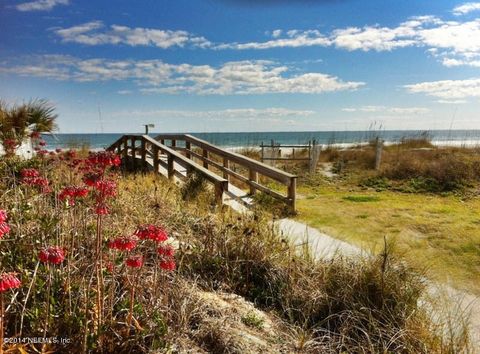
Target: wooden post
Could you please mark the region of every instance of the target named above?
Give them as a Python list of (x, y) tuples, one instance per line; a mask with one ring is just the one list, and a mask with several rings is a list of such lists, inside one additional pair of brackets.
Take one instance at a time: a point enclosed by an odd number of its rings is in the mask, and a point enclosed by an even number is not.
[[(202, 156), (206, 159), (208, 159), (208, 151), (205, 149), (203, 149), (202, 152)], [(203, 167), (207, 169), (208, 169), (208, 162), (204, 160), (203, 161)]]
[(153, 146), (153, 166), (155, 173), (159, 173), (159, 150), (158, 146), (154, 145)]
[(137, 161), (135, 157), (136, 157), (137, 153), (135, 146), (137, 142), (134, 136), (132, 136), (132, 162), (131, 166), (134, 171), (137, 165)]
[(163, 139), (161, 139), (160, 142), (163, 146), (165, 144), (165, 140)]
[(320, 148), (321, 147), (317, 146), (316, 140), (313, 140), (313, 143), (311, 147), (311, 151), (309, 165), (309, 171), (310, 173), (314, 173), (316, 172), (316, 168), (319, 160), (320, 154)]
[(190, 159), (191, 159), (191, 152), (190, 154), (191, 147), (191, 143), (188, 141), (187, 140), (185, 144), (186, 146), (186, 157)]
[(225, 187), (224, 183), (215, 183), (215, 198), (217, 205), (222, 205), (223, 203), (223, 195)]
[(123, 166), (126, 171), (128, 164), (128, 139), (125, 135), (123, 138), (123, 143), (124, 147), (123, 152)]
[(261, 161), (263, 164), (264, 160), (264, 145), (262, 140), (261, 147)]
[[(258, 183), (258, 173), (255, 171), (251, 169), (249, 169), (249, 180), (254, 182)], [(256, 190), (256, 188), (254, 186), (250, 185), (250, 194), (255, 194)]]
[(141, 143), (141, 158), (142, 164), (141, 168), (143, 172), (144, 171), (146, 170), (146, 144), (145, 139), (142, 138)]
[[(230, 164), (228, 159), (224, 157), (223, 160), (223, 167), (227, 169), (231, 168), (230, 167)], [(223, 172), (223, 178), (228, 179), (226, 180), (230, 182), (230, 176), (228, 172), (224, 171)]]
[(169, 153), (167, 153), (167, 170), (168, 178), (172, 180), (174, 179), (174, 162), (173, 155)]
[(308, 149), (308, 156), (310, 164), (311, 164), (312, 158), (312, 141), (309, 140)]
[(177, 140), (173, 139), (171, 141), (171, 147), (174, 148), (176, 147), (176, 141)]
[(381, 140), (378, 136), (376, 139), (376, 145), (375, 164), (375, 169), (378, 170), (380, 169), (382, 154), (383, 144), (383, 140)]
[(296, 211), (296, 177), (292, 177), (290, 180), (290, 184), (288, 188), (288, 193), (289, 203), (293, 213), (297, 212)]

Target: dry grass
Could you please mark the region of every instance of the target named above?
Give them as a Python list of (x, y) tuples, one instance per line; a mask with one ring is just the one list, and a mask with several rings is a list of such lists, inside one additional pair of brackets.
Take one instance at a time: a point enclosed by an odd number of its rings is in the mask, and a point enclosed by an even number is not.
[[(198, 352), (226, 353), (267, 351), (232, 334), (235, 330), (260, 336), (276, 352), (364, 352), (441, 353), (451, 351), (452, 343), (458, 348), (464, 349), (464, 333), (450, 336), (446, 342), (440, 335), (440, 328), (429, 319), (425, 310), (419, 305), (424, 289), (423, 278), (387, 251), (371, 259), (339, 259), (329, 262), (314, 262), (306, 254), (300, 255), (272, 227), (267, 216), (259, 212), (249, 215), (238, 215), (226, 209), (215, 208), (210, 190), (200, 188), (195, 199), (183, 198), (180, 188), (154, 175), (117, 175), (118, 194), (104, 223), (103, 240), (131, 233), (139, 223), (161, 224), (178, 243), (176, 273), (158, 273), (154, 253), (148, 243), (139, 246), (146, 256), (145, 265), (135, 280), (137, 290), (134, 307), (134, 321), (131, 327), (126, 326), (129, 304), (128, 277), (135, 275), (120, 266), (123, 257), (117, 256), (115, 260), (120, 267), (113, 273), (105, 273), (105, 323), (99, 332), (93, 320), (99, 310), (94, 304), (95, 288), (91, 286), (95, 232), (95, 219), (88, 200), (70, 209), (58, 202), (54, 195), (43, 195), (27, 187), (18, 185), (17, 173), (27, 163), (2, 161), (0, 194), (3, 208), (8, 210), (13, 232), (1, 242), (3, 270), (18, 270), (24, 285), (12, 294), (7, 314), (6, 337), (13, 337), (19, 333), (21, 323), (22, 337), (41, 337), (47, 301), (51, 304), (52, 317), (46, 335), (68, 337), (73, 343), (65, 347), (51, 346), (52, 350), (68, 352), (100, 351), (97, 333), (101, 334), (101, 347), (104, 352), (149, 352), (153, 350), (186, 352), (189, 347)], [(199, 289), (209, 292), (220, 291), (242, 295), (259, 308), (276, 314), (274, 334), (263, 333), (261, 328), (248, 327), (245, 319), (249, 312), (233, 316), (231, 312), (214, 306), (206, 306)], [(46, 268), (41, 264), (36, 271), (38, 249), (45, 244), (69, 245), (72, 240), (76, 243), (75, 252), (69, 255), (66, 263), (55, 268), (50, 301), (46, 297), (45, 286)], [(39, 167), (50, 180), (55, 191), (67, 184), (80, 182), (61, 164), (32, 161), (27, 164)], [(105, 254), (111, 259), (115, 256), (106, 249)]]

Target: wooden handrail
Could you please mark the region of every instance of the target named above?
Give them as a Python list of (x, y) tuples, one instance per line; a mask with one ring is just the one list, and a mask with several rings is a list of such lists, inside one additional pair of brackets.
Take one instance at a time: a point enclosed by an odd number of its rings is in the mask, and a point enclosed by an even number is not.
[(174, 140), (187, 141), (191, 144), (210, 151), (220, 156), (228, 158), (232, 162), (254, 169), (257, 172), (263, 175), (283, 183), (289, 183), (291, 178), (296, 178), (296, 176), (271, 166), (266, 165), (258, 161), (245, 156), (241, 154), (222, 149), (208, 142), (188, 134), (181, 135), (177, 134), (162, 134), (156, 136), (154, 140)]
[[(146, 157), (147, 153), (146, 145), (149, 144), (153, 147), (151, 154), (153, 162), (153, 166), (157, 173), (159, 172), (158, 167), (163, 162), (160, 158), (160, 152), (167, 156), (167, 172), (169, 179), (175, 176), (184, 176), (175, 172), (174, 163), (176, 163), (184, 168), (188, 171), (195, 171), (208, 181), (214, 184), (217, 202), (221, 203), (223, 198), (223, 193), (228, 190), (228, 180), (217, 175), (171, 148), (158, 142), (147, 135), (124, 135), (106, 149), (112, 151), (117, 150), (120, 154), (123, 150), (123, 155), (125, 165), (127, 164), (128, 154), (128, 148), (132, 153), (132, 167), (135, 168), (136, 150), (140, 150), (140, 157), (144, 165), (147, 161)], [(136, 147), (136, 141), (141, 141), (141, 147)], [(127, 144), (130, 140), (132, 145)]]
[[(262, 191), (278, 199), (286, 201), (290, 206), (293, 211), (295, 211), (296, 189), (296, 182), (297, 176), (268, 165), (240, 154), (222, 149), (208, 142), (188, 134), (160, 134), (155, 137), (155, 140), (160, 141), (171, 140), (173, 145), (178, 150), (184, 150), (188, 158), (194, 157), (201, 161), (206, 169), (210, 164), (222, 172), (225, 179), (231, 176), (249, 185), (251, 194), (254, 194), (256, 190)], [(277, 192), (267, 187), (260, 184), (258, 178), (260, 174), (279, 182), (287, 187), (287, 196), (284, 196)], [(246, 168), (248, 171), (248, 177), (243, 176), (230, 169), (230, 163), (234, 163)], [(223, 160), (221, 165), (209, 158), (209, 153), (219, 156)], [(185, 141), (185, 148), (180, 148), (176, 147), (177, 141)], [(197, 147), (201, 149), (201, 155), (192, 150), (192, 147)]]

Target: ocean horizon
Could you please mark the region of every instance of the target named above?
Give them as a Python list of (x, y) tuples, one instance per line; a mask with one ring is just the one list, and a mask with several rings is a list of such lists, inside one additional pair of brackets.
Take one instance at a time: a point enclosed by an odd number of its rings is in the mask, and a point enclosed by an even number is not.
[[(218, 146), (227, 148), (244, 147), (258, 147), (261, 143), (270, 144), (272, 140), (277, 144), (307, 144), (314, 141), (320, 145), (348, 145), (365, 143), (370, 141), (378, 136), (388, 144), (396, 143), (404, 139), (420, 137), (426, 134), (431, 140), (433, 144), (440, 145), (465, 146), (475, 146), (480, 145), (480, 130), (390, 130), (374, 131), (311, 131), (279, 132), (241, 132), (187, 133)], [(107, 147), (123, 135), (133, 133), (82, 133), (74, 134), (67, 133), (63, 134), (43, 134), (47, 149), (66, 148), (74, 148), (85, 146), (91, 149), (102, 149)], [(153, 132), (148, 135), (154, 137), (160, 133)]]

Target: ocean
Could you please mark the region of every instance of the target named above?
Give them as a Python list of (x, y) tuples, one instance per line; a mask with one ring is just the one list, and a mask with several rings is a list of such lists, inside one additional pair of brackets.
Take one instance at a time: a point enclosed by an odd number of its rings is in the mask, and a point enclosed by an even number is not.
[[(269, 145), (272, 140), (277, 144), (291, 145), (296, 144), (306, 144), (313, 140), (322, 145), (350, 145), (368, 142), (378, 136), (387, 143), (394, 143), (406, 138), (414, 138), (426, 133), (435, 145), (464, 146), (480, 146), (480, 130), (433, 130), (429, 131), (407, 130), (393, 131), (317, 131), (295, 132), (236, 132), (214, 133), (189, 133), (218, 146), (227, 148), (246, 147), (258, 147), (262, 142)], [(75, 148), (85, 146), (91, 149), (104, 149), (124, 134), (118, 133), (110, 133), (106, 134), (66, 134), (42, 135), (47, 144), (47, 149), (63, 148)], [(152, 138), (159, 133), (151, 133)]]

